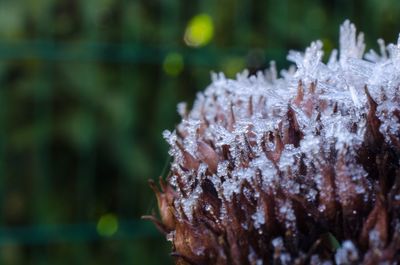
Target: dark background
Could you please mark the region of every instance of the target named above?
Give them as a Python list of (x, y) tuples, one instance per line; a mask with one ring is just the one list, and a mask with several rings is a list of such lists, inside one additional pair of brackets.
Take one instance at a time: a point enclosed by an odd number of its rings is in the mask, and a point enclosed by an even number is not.
[[(382, 37), (388, 42), (395, 42), (400, 31), (400, 0), (328, 1), (275, 0), (244, 1), (232, 0), (158, 0), (135, 1), (131, 0), (1, 0), (0, 7), (0, 264), (172, 264), (169, 254), (170, 246), (149, 222), (139, 220), (142, 214), (151, 214), (156, 207), (156, 201), (146, 182), (150, 178), (156, 178), (168, 170), (167, 147), (161, 135), (163, 129), (172, 129), (179, 120), (175, 105), (182, 101), (192, 102), (196, 92), (204, 89), (209, 82), (210, 71), (224, 71), (229, 78), (245, 67), (253, 73), (268, 66), (270, 60), (275, 60), (280, 69), (289, 66), (285, 59), (288, 49), (303, 49), (313, 40), (322, 39), (326, 53), (338, 46), (338, 27), (347, 17), (365, 34), (368, 48), (377, 48), (376, 39)], [(208, 39), (201, 39), (203, 32), (208, 33)], [(190, 38), (201, 38), (193, 43)]]

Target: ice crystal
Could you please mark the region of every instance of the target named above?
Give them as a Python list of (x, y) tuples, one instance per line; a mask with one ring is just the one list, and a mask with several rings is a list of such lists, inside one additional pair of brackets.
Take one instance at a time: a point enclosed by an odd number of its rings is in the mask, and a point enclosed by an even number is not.
[(356, 248), (352, 242), (347, 240), (343, 243), (342, 247), (338, 249), (335, 255), (335, 260), (337, 265), (342, 265), (351, 264), (357, 261), (359, 257), (358, 256), (358, 252)]
[[(399, 167), (400, 137), (400, 43), (387, 45), (379, 39), (380, 53), (371, 51), (364, 55), (365, 46), (362, 33), (357, 35), (354, 25), (347, 21), (340, 27), (339, 51), (334, 50), (327, 63), (323, 63), (323, 45), (321, 41), (312, 42), (305, 52), (290, 51), (288, 57), (297, 67), (282, 71), (279, 78), (274, 63), (264, 72), (249, 76), (248, 70), (238, 74), (236, 79), (228, 79), (222, 74), (213, 74), (211, 83), (204, 92), (198, 94), (191, 111), (186, 110), (186, 104), (179, 104), (178, 111), (183, 120), (173, 132), (165, 131), (164, 137), (170, 146), (170, 154), (173, 158), (169, 181), (171, 197), (163, 197), (171, 207), (163, 213), (172, 225), (164, 226), (180, 260), (192, 264), (269, 264), (274, 260), (279, 264), (303, 264), (309, 261), (313, 264), (351, 264), (365, 260), (363, 255), (380, 262), (400, 257), (387, 254), (400, 251), (400, 236), (399, 225), (394, 226), (388, 235), (388, 215), (394, 224), (400, 223), (399, 214), (400, 171)], [(322, 234), (331, 230), (343, 244), (332, 256), (300, 254), (313, 249), (312, 241), (321, 242)], [(196, 250), (195, 242), (202, 242), (201, 251)], [(360, 239), (361, 249), (356, 248), (353, 243)]]
[(252, 215), (252, 218), (254, 222), (254, 226), (257, 230), (258, 229), (262, 226), (261, 225), (265, 224), (265, 215), (263, 209), (259, 207), (256, 212)]

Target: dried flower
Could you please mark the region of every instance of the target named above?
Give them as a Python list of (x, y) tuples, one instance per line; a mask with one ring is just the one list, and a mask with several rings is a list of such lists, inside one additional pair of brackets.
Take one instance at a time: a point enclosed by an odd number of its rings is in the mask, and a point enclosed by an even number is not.
[(305, 53), (290, 52), (288, 58), (298, 66), (283, 72), (280, 79), (273, 63), (268, 71), (249, 77), (246, 71), (238, 75), (236, 80), (226, 79), (222, 74), (214, 75), (212, 84), (198, 96), (191, 111), (187, 112), (182, 104), (179, 109), (183, 119), (174, 132), (165, 131), (164, 136), (170, 145), (170, 155), (174, 158), (166, 184), (161, 180), (161, 191), (152, 183), (158, 199), (161, 221), (152, 218), (172, 243), (176, 264), (400, 264), (400, 42), (386, 46), (380, 39), (380, 55), (372, 51), (364, 55), (363, 34), (356, 35), (355, 26), (348, 21), (341, 26), (339, 57), (337, 51), (333, 51), (328, 63), (321, 62), (323, 53), (321, 41), (313, 42)]

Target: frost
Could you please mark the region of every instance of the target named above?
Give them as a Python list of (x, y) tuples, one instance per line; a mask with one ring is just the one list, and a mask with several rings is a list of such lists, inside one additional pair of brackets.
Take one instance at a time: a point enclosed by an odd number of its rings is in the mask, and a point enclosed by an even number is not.
[(296, 220), (296, 216), (295, 215), (294, 210), (290, 202), (287, 201), (280, 205), (279, 211), (280, 215), (284, 218), (283, 222), (286, 226), (289, 229), (293, 228), (295, 224)]
[(343, 63), (348, 58), (358, 58), (358, 59), (362, 58), (365, 49), (364, 38), (362, 33), (357, 36), (356, 31), (355, 25), (351, 24), (349, 20), (346, 20), (340, 28), (340, 39), (339, 43), (340, 51), (340, 59)]
[(249, 255), (248, 256), (248, 260), (250, 263), (251, 264), (259, 265), (263, 265), (264, 263), (262, 259), (258, 258), (256, 253), (252, 247), (250, 247)]
[(191, 119), (189, 120), (184, 120), (182, 125), (185, 127), (187, 135), (185, 138), (183, 143), (186, 150), (187, 151), (193, 156), (195, 156), (197, 149), (197, 138), (198, 130), (200, 127), (201, 123), (199, 120)]
[(289, 168), (293, 167), (295, 164), (295, 160), (299, 153), (299, 150), (293, 147), (295, 146), (291, 145), (285, 145), (285, 147), (280, 157), (279, 166), (280, 170), (283, 171), (287, 170)]
[(252, 218), (254, 222), (254, 227), (257, 229), (261, 227), (261, 225), (265, 224), (265, 214), (262, 208), (258, 207), (256, 212), (252, 215)]
[(369, 241), (370, 243), (374, 248), (378, 248), (382, 247), (382, 241), (380, 237), (380, 233), (377, 230), (373, 229), (369, 232)]
[(174, 146), (177, 140), (177, 137), (175, 132), (171, 132), (167, 130), (164, 130), (163, 132), (163, 136), (166, 141), (172, 146)]
[(240, 187), (238, 184), (238, 183), (231, 179), (227, 179), (222, 185), (223, 194), (224, 198), (229, 199), (227, 200), (231, 199), (231, 198), (234, 193), (238, 193), (240, 191)]
[(311, 202), (314, 201), (315, 201), (317, 194), (318, 194), (316, 190), (314, 189), (310, 189), (306, 195), (307, 200)]
[[(291, 51), (287, 57), (294, 65), (278, 74), (275, 63), (271, 62), (269, 69), (250, 76), (247, 70), (237, 74), (236, 79), (229, 79), (223, 74), (212, 73), (212, 82), (204, 92), (198, 93), (192, 109), (188, 110), (185, 103), (180, 103), (177, 108), (182, 120), (174, 132), (164, 131), (163, 135), (170, 147), (169, 153), (173, 158), (169, 180), (176, 193), (175, 203), (179, 218), (193, 220), (193, 209), (203, 202), (205, 192), (211, 192), (214, 204), (221, 204), (216, 222), (230, 224), (235, 217), (229, 207), (232, 202), (241, 210), (250, 209), (245, 218), (252, 219), (240, 223), (249, 230), (253, 226), (261, 231), (268, 223), (266, 211), (270, 210), (284, 225), (285, 229), (294, 231), (297, 225), (295, 211), (298, 203), (315, 206), (316, 214), (332, 213), (329, 203), (321, 203), (333, 199), (347, 207), (346, 212), (351, 213), (355, 211), (353, 200), (361, 197), (365, 203), (376, 199), (371, 194), (371, 181), (368, 177), (368, 168), (363, 167), (358, 156), (368, 138), (376, 136), (370, 131), (371, 116), (380, 129), (373, 133), (380, 134), (383, 145), (400, 145), (400, 40), (395, 44), (387, 44), (378, 39), (379, 52), (371, 51), (364, 55), (365, 47), (363, 33), (357, 34), (355, 26), (346, 20), (340, 28), (339, 50), (333, 50), (327, 63), (323, 62), (323, 43), (319, 41), (312, 42), (305, 52)], [(334, 257), (338, 264), (343, 264), (357, 258), (358, 253), (351, 241), (345, 241)], [(276, 198), (271, 210), (265, 205), (266, 195)], [(283, 248), (282, 238), (273, 241), (274, 248)], [(207, 156), (200, 152), (199, 142), (207, 146)], [(282, 252), (282, 264), (289, 264), (291, 259)], [(208, 212), (213, 211), (213, 204), (200, 207)], [(249, 256), (254, 264), (258, 264), (257, 257)], [(370, 240), (374, 240), (375, 234), (371, 231)], [(394, 200), (400, 200), (399, 195), (394, 195)], [(240, 203), (240, 197), (249, 203)]]
[(195, 190), (186, 198), (182, 198), (182, 200), (183, 210), (186, 216), (189, 220), (193, 220), (192, 219), (193, 208), (196, 207), (198, 199), (201, 193), (201, 189), (200, 186), (197, 186)]
[(319, 72), (323, 70), (324, 66), (321, 61), (323, 55), (322, 46), (323, 46), (321, 41), (316, 41), (318, 42), (313, 42), (309, 48), (307, 48), (305, 54), (302, 54), (298, 52), (291, 51), (288, 56), (287, 59), (296, 63), (298, 69), (295, 74), (294, 78), (302, 79), (307, 85), (312, 82), (315, 82), (318, 78)]
[(276, 238), (272, 240), (272, 244), (274, 248), (283, 248), (283, 242), (282, 238), (278, 237), (279, 238)]
[(335, 255), (335, 260), (338, 265), (352, 264), (353, 262), (358, 260), (358, 252), (355, 246), (354, 245), (351, 241), (347, 240), (348, 241), (344, 241), (342, 246), (338, 249)]
[(171, 232), (167, 234), (166, 239), (167, 237), (167, 241), (173, 242), (176, 232), (175, 231), (171, 231)]
[(177, 105), (177, 111), (178, 113), (183, 119), (186, 118), (188, 110), (187, 109), (187, 104), (186, 102), (182, 102)]
[(279, 237), (272, 240), (272, 244), (276, 252), (277, 250), (278, 254), (280, 252), (279, 258), (280, 262), (280, 264), (285, 265), (293, 264), (292, 263), (291, 256), (283, 250), (285, 249), (283, 239), (280, 237)]

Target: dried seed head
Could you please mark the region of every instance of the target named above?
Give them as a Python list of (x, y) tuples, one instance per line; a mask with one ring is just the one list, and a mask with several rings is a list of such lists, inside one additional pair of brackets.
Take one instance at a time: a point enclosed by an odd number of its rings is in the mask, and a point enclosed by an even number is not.
[(400, 260), (400, 64), (400, 42), (383, 47), (381, 56), (372, 51), (364, 55), (365, 47), (361, 33), (357, 37), (354, 25), (347, 21), (340, 28), (340, 57), (334, 50), (328, 63), (322, 63), (322, 42), (315, 42), (303, 53), (290, 51), (288, 59), (296, 63), (297, 70), (282, 71), (282, 77), (278, 79), (273, 64), (268, 72), (249, 77), (246, 71), (238, 75), (236, 80), (227, 79), (221, 74), (213, 76), (213, 82), (204, 92), (199, 94), (191, 111), (184, 114), (182, 123), (172, 132), (165, 132), (164, 136), (170, 145), (170, 154), (174, 159), (171, 165), (171, 173), (166, 183), (161, 182), (161, 191), (155, 188), (161, 217), (159, 225), (173, 245), (173, 253), (178, 264), (394, 264)]

